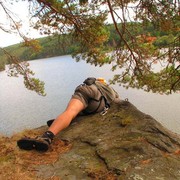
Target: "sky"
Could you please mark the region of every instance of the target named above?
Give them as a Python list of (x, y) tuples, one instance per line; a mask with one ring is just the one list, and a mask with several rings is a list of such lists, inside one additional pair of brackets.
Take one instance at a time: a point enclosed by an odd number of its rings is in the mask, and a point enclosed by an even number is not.
[[(42, 36), (35, 30), (30, 27), (29, 20), (30, 14), (29, 16), (28, 7), (28, 2), (26, 1), (15, 2), (12, 6), (9, 2), (9, 0), (0, 0), (0, 2), (3, 1), (3, 3), (6, 3), (7, 8), (16, 14), (18, 18), (16, 19), (21, 20), (22, 20), (22, 25), (21, 32), (25, 35), (30, 38), (37, 38)], [(22, 42), (23, 40), (18, 34), (12, 33), (14, 34), (5, 33), (4, 31), (0, 30), (0, 47), (4, 47), (18, 43)], [(2, 24), (8, 27), (9, 26), (6, 15), (5, 14), (0, 5), (0, 25)]]

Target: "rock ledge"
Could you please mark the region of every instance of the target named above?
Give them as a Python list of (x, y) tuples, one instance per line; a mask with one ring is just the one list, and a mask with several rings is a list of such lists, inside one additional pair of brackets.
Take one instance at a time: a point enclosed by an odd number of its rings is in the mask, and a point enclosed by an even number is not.
[(180, 136), (168, 130), (150, 116), (141, 112), (134, 106), (130, 103), (126, 101), (122, 101), (118, 104), (113, 104), (108, 112), (105, 116), (98, 114), (86, 116), (78, 116), (67, 129), (60, 133), (59, 137), (62, 139), (67, 141), (72, 144), (72, 148), (67, 152), (60, 155), (58, 160), (53, 164), (37, 166), (38, 172), (38, 176), (45, 178), (48, 178), (54, 176), (59, 177), (64, 180), (78, 180), (101, 179), (116, 179), (153, 180), (176, 180), (180, 179)]

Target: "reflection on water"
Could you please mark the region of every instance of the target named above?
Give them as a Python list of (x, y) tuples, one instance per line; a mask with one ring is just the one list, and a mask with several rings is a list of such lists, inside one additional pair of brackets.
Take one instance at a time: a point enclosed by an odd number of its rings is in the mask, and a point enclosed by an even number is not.
[[(89, 65), (83, 61), (78, 63), (69, 56), (60, 56), (62, 57), (49, 58), (44, 60), (30, 61), (31, 67), (36, 73), (36, 76), (45, 82), (45, 87), (47, 95), (46, 97), (42, 97), (33, 92), (27, 90), (24, 86), (22, 78), (9, 78), (5, 72), (0, 72), (0, 118), (1, 122), (0, 129), (0, 134), (10, 135), (13, 133), (20, 131), (26, 128), (34, 128), (46, 124), (46, 121), (55, 117), (64, 110), (76, 86), (83, 82), (85, 78), (90, 76), (107, 78), (107, 80), (113, 77), (113, 74), (110, 70), (110, 65), (106, 65), (100, 68)], [(119, 93), (122, 99), (128, 98), (130, 102), (143, 112), (152, 116), (169, 129), (178, 133), (180, 132), (180, 94), (166, 95), (147, 93), (141, 90), (131, 89), (127, 90), (117, 85), (113, 86)]]

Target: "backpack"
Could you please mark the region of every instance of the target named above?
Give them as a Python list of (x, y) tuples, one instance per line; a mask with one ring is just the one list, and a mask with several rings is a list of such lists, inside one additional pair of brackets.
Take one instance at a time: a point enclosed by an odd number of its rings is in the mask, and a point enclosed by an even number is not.
[(99, 100), (91, 98), (90, 101), (94, 101), (99, 102), (99, 106), (92, 112), (87, 112), (86, 110), (82, 111), (86, 114), (92, 114), (96, 113), (96, 112), (99, 108), (101, 104), (101, 101), (104, 100), (105, 104), (104, 110), (102, 112), (103, 116), (105, 113), (103, 112), (107, 112), (107, 111), (110, 107), (110, 105), (100, 89), (99, 89), (95, 83), (96, 79), (97, 78), (91, 77), (88, 78), (84, 80), (86, 81), (82, 82), (86, 85), (90, 86), (94, 84), (100, 92), (101, 94), (101, 96)]

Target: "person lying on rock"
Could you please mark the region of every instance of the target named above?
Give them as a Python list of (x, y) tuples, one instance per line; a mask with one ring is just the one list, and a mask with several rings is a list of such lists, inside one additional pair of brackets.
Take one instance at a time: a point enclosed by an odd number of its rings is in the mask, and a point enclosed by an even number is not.
[(111, 103), (113, 102), (118, 103), (120, 100), (118, 93), (111, 87), (109, 86), (103, 78), (95, 78), (91, 77), (86, 79), (83, 83), (76, 88), (74, 93), (67, 106), (66, 110), (57, 117), (54, 121), (52, 120), (48, 122), (47, 123), (49, 127), (48, 131), (47, 131), (42, 135), (35, 138), (33, 138), (25, 137), (17, 141), (17, 145), (18, 145), (20, 149), (29, 150), (36, 149), (34, 150), (41, 151), (47, 151), (53, 139), (57, 134), (70, 125), (71, 121), (80, 113), (85, 114), (89, 114), (98, 113), (105, 114), (109, 108)]

